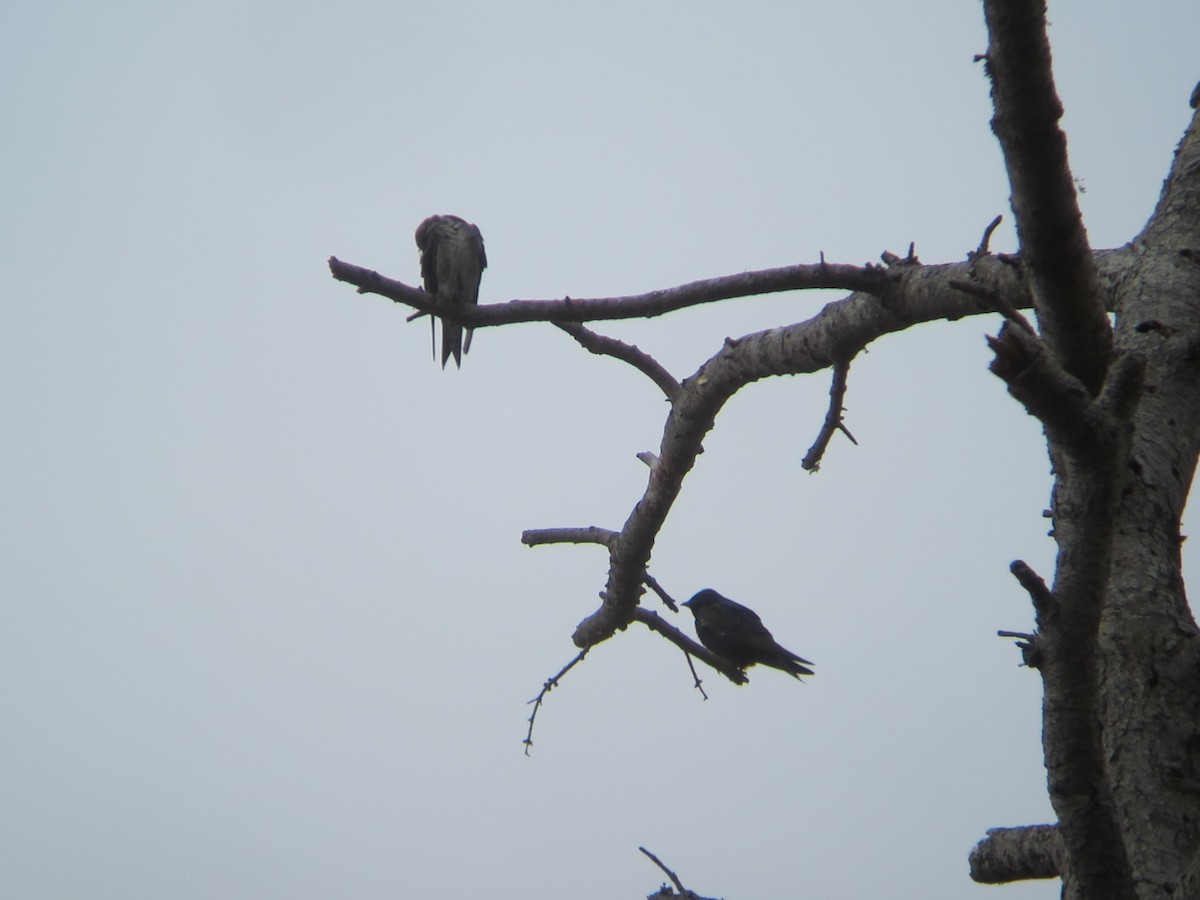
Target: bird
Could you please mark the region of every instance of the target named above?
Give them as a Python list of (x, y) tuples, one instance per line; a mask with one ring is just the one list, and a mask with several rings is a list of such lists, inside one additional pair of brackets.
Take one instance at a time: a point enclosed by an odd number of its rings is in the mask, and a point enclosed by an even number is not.
[(743, 669), (758, 664), (779, 669), (798, 679), (800, 675), (813, 675), (812, 662), (801, 657), (778, 644), (755, 612), (711, 589), (704, 589), (682, 604), (691, 609), (694, 616), (696, 632), (701, 643), (708, 649)]
[[(478, 227), (455, 215), (433, 215), (421, 222), (415, 233), (415, 240), (420, 253), (420, 268), (425, 291), (435, 296), (436, 305), (444, 307), (461, 307), (477, 304), (482, 273), (487, 264), (482, 235)], [(443, 329), (441, 360), (443, 369), (451, 355), (460, 368), (462, 354), (469, 351), (473, 329), (466, 329), (465, 345), (463, 339), (463, 328), (460, 324), (442, 319)]]

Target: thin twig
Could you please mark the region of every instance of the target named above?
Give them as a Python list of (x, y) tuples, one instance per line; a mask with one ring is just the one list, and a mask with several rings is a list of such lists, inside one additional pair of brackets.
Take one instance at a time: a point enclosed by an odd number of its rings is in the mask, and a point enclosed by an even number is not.
[(655, 593), (672, 612), (679, 612), (679, 608), (676, 603), (654, 578), (654, 577), (646, 573), (644, 577), (645, 584)]
[(997, 215), (986, 228), (984, 232), (980, 243), (978, 247), (975, 251), (969, 251), (967, 255), (971, 260), (988, 255), (990, 252), (990, 241), (994, 232), (1003, 221), (1003, 215)]
[(983, 300), (986, 304), (985, 308), (998, 312), (1007, 320), (1032, 335), (1036, 334), (1035, 329), (1024, 315), (1005, 297), (1001, 293), (971, 282), (959, 279), (950, 279), (949, 285), (954, 288), (965, 293)]
[(565, 666), (555, 675), (546, 681), (538, 695), (528, 702), (534, 706), (529, 718), (527, 735), (523, 742), (525, 746), (525, 755), (529, 757), (532, 744), (532, 735), (536, 716), (547, 694), (554, 688), (570, 669), (583, 660), (587, 653), (589, 648), (584, 648)]
[(671, 870), (653, 853), (643, 846), (639, 846), (638, 849), (657, 865), (669, 878), (674, 885), (678, 892), (682, 895), (689, 893), (675, 873)]
[(1005, 638), (1016, 639), (1016, 645), (1022, 655), (1023, 665), (1033, 669), (1040, 669), (1045, 658), (1043, 645), (1037, 633), (1025, 633), (1000, 630), (997, 635)]
[(583, 347), (594, 354), (610, 356), (628, 363), (651, 379), (663, 392), (669, 400), (674, 400), (680, 389), (679, 382), (659, 362), (636, 346), (608, 336), (600, 335), (578, 322), (568, 322), (556, 321), (554, 325), (571, 336)]
[(844, 405), (850, 360), (845, 360), (834, 365), (832, 382), (830, 390), (830, 405), (823, 425), (814, 443), (801, 462), (802, 468), (813, 473), (818, 470), (822, 458), (835, 431), (841, 430), (853, 444), (857, 445), (857, 441), (844, 424), (843, 419)]
[(709, 699), (707, 694), (702, 687), (702, 682), (695, 668), (691, 654), (685, 650), (684, 654), (690, 670), (693, 676), (694, 682), (694, 687), (699, 690), (705, 702)]
[(1035, 636), (1029, 633), (1015, 632), (1002, 630), (998, 630), (996, 634), (1000, 637), (1019, 639), (1025, 641), (1029, 641), (1033, 640)]

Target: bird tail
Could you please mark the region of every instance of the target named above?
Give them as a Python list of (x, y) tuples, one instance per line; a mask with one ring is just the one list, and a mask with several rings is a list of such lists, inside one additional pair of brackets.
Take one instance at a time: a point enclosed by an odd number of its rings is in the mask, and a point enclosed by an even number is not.
[(815, 665), (813, 663), (794, 654), (789, 651), (785, 666), (780, 667), (799, 680), (800, 675), (814, 675), (815, 671), (807, 666)]
[[(452, 354), (457, 367), (461, 367), (461, 357), (463, 350), (462, 326), (443, 319), (442, 355), (441, 353), (442, 366), (444, 369), (448, 360)], [(469, 346), (469, 334), (468, 336), (468, 348)]]

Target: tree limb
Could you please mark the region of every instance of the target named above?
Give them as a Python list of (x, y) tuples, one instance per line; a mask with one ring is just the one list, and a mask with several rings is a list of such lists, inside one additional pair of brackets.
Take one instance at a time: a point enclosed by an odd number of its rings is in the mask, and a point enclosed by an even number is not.
[(987, 70), (991, 78), (995, 114), (991, 125), (1002, 147), (1012, 192), (1012, 203), (1022, 258), (1028, 273), (1036, 310), (1045, 339), (1065, 371), (1079, 380), (1092, 395), (1098, 393), (1104, 380), (1113, 343), (1112, 330), (1104, 309), (1095, 264), (1078, 206), (1074, 182), (1069, 167), (1065, 136), (1058, 125), (1063, 110), (1054, 86), (1049, 43), (1045, 33), (1045, 0), (984, 0), (989, 37)]
[(377, 272), (330, 257), (328, 264), (334, 278), (358, 287), (360, 293), (373, 293), (472, 328), (541, 321), (571, 322), (654, 317), (696, 305), (740, 297), (797, 290), (833, 288), (869, 293), (882, 293), (894, 279), (894, 275), (882, 267), (819, 263), (788, 266), (702, 280), (638, 295), (595, 299), (519, 300), (475, 306), (464, 305), (453, 309), (437, 308), (435, 299), (422, 290), (383, 276)]
[(1095, 406), (1085, 385), (1062, 368), (1041, 340), (1021, 327), (1012, 327), (1007, 321), (996, 338), (986, 338), (996, 357), (988, 368), (1005, 382), (1012, 396), (1022, 403), (1028, 412), (1042, 422), (1051, 438), (1076, 455), (1083, 456), (1097, 449), (1096, 443), (1105, 426), (1103, 413)]
[(1005, 296), (1020, 296), (1020, 286), (1012, 267), (992, 258), (945, 266), (910, 265), (883, 298), (859, 294), (831, 303), (808, 321), (732, 340), (682, 383), (667, 420), (661, 445), (645, 491), (610, 547), (612, 556), (602, 606), (579, 624), (572, 638), (580, 648), (602, 641), (632, 622), (646, 565), (656, 537), (702, 447), (702, 442), (724, 403), (745, 385), (772, 375), (812, 373), (849, 358), (881, 335), (905, 329), (916, 322), (944, 318), (952, 319), (978, 313), (979, 301), (954, 288), (949, 281), (969, 277)]
[(581, 322), (554, 322), (556, 326), (574, 338), (580, 345), (594, 354), (607, 355), (625, 361), (653, 380), (670, 401), (678, 394), (679, 384), (669, 371), (652, 357), (634, 345), (627, 344), (617, 339), (599, 334), (585, 327)]
[(651, 860), (669, 877), (676, 891), (672, 892), (671, 888), (664, 884), (657, 892), (648, 896), (647, 900), (654, 900), (658, 898), (678, 897), (687, 900), (709, 900), (684, 887), (677, 875), (663, 863), (655, 854), (640, 845), (639, 850)]
[(1045, 824), (1013, 828), (996, 828), (987, 830), (987, 836), (974, 847), (969, 856), (970, 876), (976, 883), (993, 884), (1010, 883), (1015, 881), (1061, 877), (1063, 870), (1064, 849), (1057, 826)]
[(582, 526), (584, 527), (566, 528), (531, 529), (522, 532), (521, 543), (531, 547), (548, 544), (567, 543), (590, 543), (610, 546), (617, 536), (616, 532), (596, 526)]
[[(732, 395), (749, 383), (771, 375), (811, 373), (834, 365), (837, 360), (850, 358), (876, 338), (927, 320), (963, 318), (984, 311), (980, 299), (958, 290), (952, 282), (968, 280), (1003, 298), (1024, 298), (1025, 292), (1014, 266), (992, 256), (960, 263), (935, 266), (909, 265), (883, 298), (859, 293), (829, 304), (808, 321), (751, 335), (728, 343), (692, 376), (684, 380), (666, 422), (663, 439), (645, 491), (611, 545), (609, 572), (601, 607), (578, 624), (572, 639), (581, 648), (604, 640), (633, 621), (645, 569), (657, 535), (722, 406)], [(1127, 248), (1097, 254), (1101, 270), (1114, 269), (1133, 251)]]

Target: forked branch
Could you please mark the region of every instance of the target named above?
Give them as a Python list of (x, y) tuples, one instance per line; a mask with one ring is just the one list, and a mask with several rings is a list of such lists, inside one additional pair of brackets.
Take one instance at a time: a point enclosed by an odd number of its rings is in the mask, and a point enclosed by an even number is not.
[(643, 574), (656, 537), (702, 449), (702, 443), (724, 403), (745, 385), (773, 375), (812, 373), (848, 360), (875, 339), (922, 321), (979, 314), (981, 303), (953, 287), (951, 281), (969, 279), (1007, 297), (1022, 297), (1019, 281), (1012, 267), (990, 257), (947, 266), (926, 267), (916, 263), (900, 266), (901, 274), (882, 298), (860, 293), (830, 304), (808, 321), (731, 340), (681, 384), (667, 419), (661, 446), (651, 465), (648, 486), (610, 546), (611, 560), (602, 606), (579, 624), (572, 638), (580, 648), (602, 641), (634, 620)]

